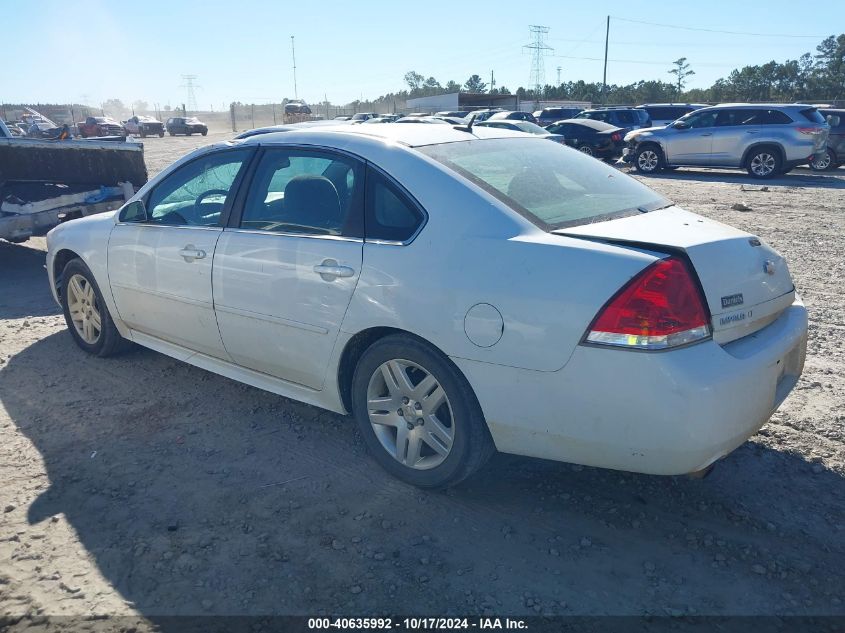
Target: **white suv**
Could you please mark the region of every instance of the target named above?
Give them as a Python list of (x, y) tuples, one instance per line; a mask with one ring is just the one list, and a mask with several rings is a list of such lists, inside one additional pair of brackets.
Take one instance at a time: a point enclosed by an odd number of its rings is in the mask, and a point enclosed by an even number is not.
[(666, 127), (632, 131), (627, 136), (623, 159), (633, 164), (639, 172), (649, 174), (668, 168), (683, 166), (703, 166), (721, 168), (745, 168), (753, 178), (770, 178), (787, 172), (796, 166), (811, 162), (815, 154), (824, 150), (829, 132), (829, 125), (814, 106), (799, 104), (782, 105), (770, 104), (725, 104), (696, 110)]

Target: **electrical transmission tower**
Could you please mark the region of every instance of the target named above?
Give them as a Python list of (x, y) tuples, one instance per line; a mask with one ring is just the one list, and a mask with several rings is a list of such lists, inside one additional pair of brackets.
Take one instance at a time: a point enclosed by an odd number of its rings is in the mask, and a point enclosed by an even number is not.
[(544, 73), (545, 67), (544, 63), (545, 55), (554, 50), (545, 43), (545, 37), (549, 31), (549, 27), (544, 26), (530, 25), (529, 28), (531, 33), (532, 39), (531, 43), (522, 47), (532, 52), (532, 56), (530, 85), (534, 87), (535, 99), (540, 99), (545, 81)]
[(179, 86), (186, 89), (187, 97), (186, 102), (187, 108), (193, 112), (198, 110), (195, 92), (195, 89), (200, 87), (193, 82), (197, 79), (197, 75), (187, 74), (189, 75), (181, 75), (184, 83)]

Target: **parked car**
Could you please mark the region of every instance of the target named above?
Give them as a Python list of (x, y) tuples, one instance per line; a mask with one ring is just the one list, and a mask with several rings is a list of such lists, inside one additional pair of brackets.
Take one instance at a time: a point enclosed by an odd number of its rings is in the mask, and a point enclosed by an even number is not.
[(424, 487), (451, 485), (478, 470), (495, 450), (628, 471), (671, 475), (705, 470), (756, 432), (790, 393), (803, 370), (808, 319), (784, 259), (755, 236), (683, 210), (626, 174), (560, 144), (485, 126), (469, 132), (448, 125), (385, 125), (343, 130), (315, 129), (264, 135), (198, 149), (152, 178), (119, 212), (74, 220), (51, 231), (47, 238), (48, 282), (76, 345), (93, 356), (109, 356), (133, 342), (253, 386), (356, 418), (365, 445), (384, 468), (407, 482)]
[(507, 111), (500, 108), (496, 108), (494, 109), (481, 109), (470, 112), (469, 117), (470, 118), (474, 117), (474, 122), (479, 122), (484, 121), (488, 119), (494, 114)]
[(172, 117), (167, 120), (166, 127), (168, 134), (172, 136), (182, 134), (189, 136), (198, 133), (203, 136), (207, 136), (208, 130), (207, 125), (196, 117)]
[(584, 110), (583, 108), (575, 107), (551, 107), (536, 111), (533, 113), (537, 123), (544, 127), (556, 122), (573, 118)]
[(360, 112), (362, 113), (357, 113), (352, 116), (350, 120), (353, 123), (362, 123), (367, 120), (378, 116), (378, 114), (373, 112)]
[(400, 123), (407, 124), (405, 123), (418, 124), (448, 124), (448, 122), (440, 118), (429, 116), (420, 117), (406, 116), (396, 120), (395, 123)]
[(769, 178), (786, 173), (796, 166), (810, 163), (815, 155), (825, 150), (829, 127), (824, 118), (814, 106), (796, 104), (725, 104), (696, 110), (667, 127), (632, 131), (625, 138), (627, 145), (623, 153), (626, 160), (642, 173), (656, 173), (662, 169), (683, 166), (702, 166), (722, 168), (744, 168), (753, 178)]
[(500, 129), (507, 129), (515, 131), (533, 134), (557, 142), (563, 143), (565, 139), (561, 134), (554, 133), (532, 122), (520, 120), (497, 120), (493, 118), (475, 124), (482, 127), (490, 127)]
[(537, 125), (537, 121), (532, 113), (519, 111), (505, 111), (501, 112), (497, 112), (491, 115), (488, 120), (505, 120), (526, 121)]
[(163, 123), (152, 117), (136, 115), (125, 121), (123, 125), (127, 134), (134, 134), (142, 137), (158, 135), (159, 137), (163, 137), (165, 132)]
[(645, 104), (636, 107), (646, 111), (651, 122), (651, 126), (662, 127), (668, 125), (689, 113), (708, 106), (705, 104), (679, 104), (666, 103), (662, 104)]
[(563, 136), (565, 144), (594, 157), (609, 161), (621, 158), (625, 144), (623, 139), (629, 130), (615, 126), (605, 122), (588, 119), (571, 119), (558, 122), (548, 126), (546, 130)]
[(435, 113), (435, 116), (454, 118), (460, 119), (465, 118), (472, 112), (468, 111), (441, 111)]
[(830, 127), (826, 148), (818, 153), (810, 163), (810, 167), (815, 171), (822, 171), (834, 169), (845, 163), (845, 109), (820, 108), (819, 111)]
[(648, 113), (644, 110), (635, 108), (602, 108), (582, 111), (573, 118), (578, 119), (590, 119), (605, 122), (622, 128), (635, 129), (651, 127), (652, 123), (648, 117)]
[(347, 121), (351, 120), (352, 117), (348, 115), (340, 115), (335, 117), (334, 118), (335, 121)]
[(89, 116), (82, 122), (76, 124), (80, 136), (84, 138), (91, 137), (117, 136), (126, 137), (127, 133), (123, 126), (115, 120), (108, 117), (97, 117)]

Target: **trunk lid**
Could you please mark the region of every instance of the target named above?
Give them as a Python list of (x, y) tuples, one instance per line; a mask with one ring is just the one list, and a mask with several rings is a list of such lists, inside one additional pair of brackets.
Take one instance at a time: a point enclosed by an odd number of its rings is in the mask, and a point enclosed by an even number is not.
[(757, 237), (729, 226), (674, 207), (619, 219), (557, 230), (557, 234), (628, 245), (666, 253), (683, 252), (688, 257), (698, 275), (711, 316), (714, 340), (723, 344), (761, 329), (776, 319), (778, 315), (794, 301), (794, 285), (785, 260)]

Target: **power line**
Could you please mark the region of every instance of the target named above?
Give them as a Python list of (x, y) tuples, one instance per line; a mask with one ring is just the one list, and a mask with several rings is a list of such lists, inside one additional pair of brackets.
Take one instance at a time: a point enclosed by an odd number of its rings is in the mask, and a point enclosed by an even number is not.
[[(663, 66), (672, 63), (665, 61), (637, 60), (609, 58), (608, 60), (617, 63), (624, 63), (646, 65), (659, 65)], [(604, 61), (604, 58), (561, 55), (554, 55), (551, 57), (559, 58), (592, 61)], [(696, 62), (696, 66), (701, 66), (723, 68), (734, 68), (736, 64), (729, 64), (707, 63)]]
[(544, 58), (548, 51), (553, 51), (554, 49), (546, 44), (544, 40), (550, 29), (545, 26), (530, 25), (529, 28), (533, 39), (531, 43), (522, 47), (532, 52), (532, 62), (531, 69), (530, 84), (534, 86), (535, 99), (539, 99), (542, 87), (544, 84)]
[(293, 68), (293, 75), (294, 87), (295, 99), (298, 100), (298, 96), (296, 76), (296, 67), (295, 52), (294, 37), (295, 36), (291, 35), (292, 58)]
[(611, 16), (616, 20), (632, 23), (683, 30), (743, 36), (766, 37), (793, 38), (810, 38), (817, 39), (827, 37), (822, 35), (799, 35), (793, 34), (761, 33), (713, 29), (658, 23), (639, 20), (623, 18), (616, 16)]

